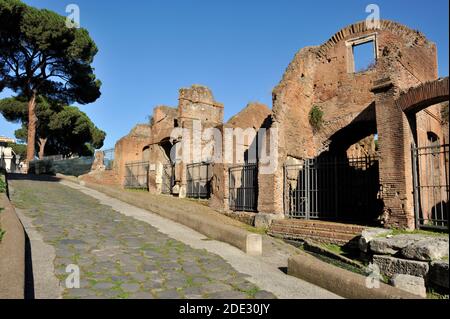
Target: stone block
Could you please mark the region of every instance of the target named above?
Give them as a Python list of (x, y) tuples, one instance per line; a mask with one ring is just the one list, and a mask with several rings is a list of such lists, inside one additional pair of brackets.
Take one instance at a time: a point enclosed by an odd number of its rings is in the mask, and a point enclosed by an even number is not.
[(411, 244), (402, 249), (401, 255), (409, 259), (419, 260), (426, 261), (439, 260), (445, 257), (448, 257), (449, 251), (449, 243), (447, 238), (435, 237), (437, 238), (427, 238)]
[(261, 255), (262, 253), (262, 236), (258, 234), (248, 234), (246, 238), (246, 247), (245, 252), (250, 255), (257, 256)]
[(431, 283), (440, 287), (449, 289), (449, 262), (447, 261), (435, 261), (431, 263), (429, 278), (430, 283)]
[(401, 274), (395, 274), (391, 280), (391, 284), (395, 287), (416, 295), (426, 298), (426, 291), (425, 282), (423, 278), (409, 275)]
[(429, 265), (427, 262), (417, 261), (402, 259), (390, 256), (378, 255), (373, 255), (373, 263), (377, 265), (380, 269), (381, 273), (391, 277), (397, 274), (402, 274), (426, 278), (429, 271)]
[(414, 243), (423, 239), (423, 236), (414, 234), (408, 234), (404, 235), (400, 235), (387, 238), (377, 238), (373, 239), (370, 243), (370, 249), (373, 253), (377, 254), (390, 255), (395, 255), (404, 248)]
[(364, 229), (361, 234), (361, 236), (358, 243), (359, 248), (362, 252), (367, 253), (369, 249), (369, 244), (371, 241), (379, 236), (388, 234), (392, 231), (388, 229), (376, 228), (371, 228), (367, 229)]
[(254, 224), (255, 227), (258, 228), (266, 228), (270, 227), (270, 226), (274, 220), (284, 219), (284, 215), (276, 214), (271, 214), (259, 213), (255, 215)]

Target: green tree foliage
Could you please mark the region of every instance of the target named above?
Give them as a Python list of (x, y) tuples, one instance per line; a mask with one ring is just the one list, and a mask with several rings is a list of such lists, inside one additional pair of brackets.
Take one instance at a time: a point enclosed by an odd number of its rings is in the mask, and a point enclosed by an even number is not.
[(77, 154), (80, 155), (93, 155), (94, 149), (100, 149), (103, 145), (106, 133), (96, 127), (85, 113), (80, 111), (77, 107), (69, 106), (65, 106), (62, 111), (55, 114), (51, 119), (49, 126), (56, 134), (57, 138), (52, 139), (49, 147), (55, 152), (65, 155)]
[[(36, 99), (36, 114), (38, 119), (36, 129), (36, 146), (39, 150), (39, 157), (41, 158), (45, 155), (54, 155), (61, 154), (67, 156), (76, 154), (81, 156), (93, 154), (94, 150), (102, 147), (106, 134), (95, 126), (86, 114), (75, 107), (62, 105), (54, 101), (38, 96)], [(26, 98), (21, 97), (0, 99), (0, 112), (7, 120), (12, 122), (21, 123), (22, 127), (15, 132), (16, 138), (27, 143), (28, 134), (27, 129), (28, 125), (28, 111)]]
[(38, 96), (44, 96), (53, 100), (64, 101), (64, 105), (74, 102), (85, 104), (93, 102), (99, 98), (101, 82), (96, 77), (91, 65), (98, 49), (86, 30), (66, 27), (66, 18), (48, 10), (34, 8), (16, 0), (0, 0), (0, 91), (5, 88), (9, 88), (21, 96), (25, 97), (28, 103), (28, 151), (28, 161), (33, 160), (35, 153), (36, 123), (36, 100)]
[(8, 143), (8, 147), (11, 147), (15, 154), (21, 157), (19, 158), (21, 159), (25, 159), (26, 157), (26, 151), (27, 147), (26, 144), (10, 143)]
[[(3, 172), (0, 171), (0, 193), (5, 193), (6, 191), (6, 180), (5, 182)], [(0, 206), (0, 212), (2, 208)]]

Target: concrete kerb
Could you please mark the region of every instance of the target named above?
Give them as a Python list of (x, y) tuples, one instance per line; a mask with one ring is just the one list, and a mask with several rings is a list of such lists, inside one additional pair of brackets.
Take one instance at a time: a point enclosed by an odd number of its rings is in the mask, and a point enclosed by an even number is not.
[(380, 282), (378, 287), (368, 288), (367, 283), (368, 278), (363, 276), (326, 263), (305, 253), (288, 258), (288, 274), (309, 282), (341, 296), (345, 298), (354, 299), (423, 299), (415, 295)]
[(0, 194), (0, 207), (5, 208), (0, 214), (0, 222), (3, 230), (6, 232), (0, 244), (0, 299), (25, 299), (25, 242), (25, 230), (8, 198), (5, 194)]
[(262, 236), (233, 226), (222, 224), (208, 218), (196, 215), (190, 215), (175, 209), (171, 209), (166, 207), (162, 208), (157, 203), (138, 199), (125, 192), (89, 182), (81, 182), (74, 177), (57, 174), (57, 177), (71, 182), (75, 182), (108, 195), (132, 205), (148, 210), (161, 216), (184, 225), (201, 233), (209, 238), (227, 243), (240, 249), (249, 255), (258, 256), (262, 254)]

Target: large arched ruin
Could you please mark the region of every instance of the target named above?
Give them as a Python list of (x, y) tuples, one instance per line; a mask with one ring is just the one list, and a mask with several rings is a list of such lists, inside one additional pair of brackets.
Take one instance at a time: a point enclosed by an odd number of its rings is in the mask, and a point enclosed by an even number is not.
[[(438, 78), (436, 46), (419, 33), (392, 21), (381, 21), (379, 29), (367, 29), (365, 22), (356, 23), (341, 30), (321, 46), (303, 48), (296, 55), (273, 94), (273, 111), (274, 125), (279, 131), (278, 169), (275, 174), (263, 177), (265, 182), (260, 187), (259, 194), (267, 194), (267, 199), (260, 198), (259, 212), (280, 218), (290, 214), (286, 192), (286, 182), (283, 164), (299, 163), (303, 160), (320, 158), (329, 153), (334, 156), (341, 156), (352, 144), (370, 136), (377, 137), (377, 162), (379, 178), (377, 198), (383, 200), (379, 214), (389, 226), (414, 228), (413, 194), (411, 172), (411, 146), (413, 136), (407, 115), (395, 103), (400, 94), (408, 89)], [(355, 48), (366, 43), (373, 45), (374, 63), (361, 71), (355, 71)], [(310, 115), (313, 108), (322, 110), (323, 118), (318, 129), (311, 124)], [(320, 197), (323, 192), (308, 185), (320, 195), (296, 194), (306, 201), (328, 201)], [(310, 211), (312, 218), (321, 218), (321, 211)], [(417, 127), (422, 125), (428, 118), (418, 118)], [(360, 203), (350, 201), (347, 209)], [(361, 185), (369, 188), (373, 193), (373, 185)], [(448, 86), (448, 82), (443, 81), (440, 87)], [(316, 169), (320, 170), (320, 164), (314, 164)], [(329, 200), (335, 200), (336, 196), (331, 196)], [(333, 179), (341, 180), (341, 175)], [(359, 216), (354, 215), (356, 222)]]

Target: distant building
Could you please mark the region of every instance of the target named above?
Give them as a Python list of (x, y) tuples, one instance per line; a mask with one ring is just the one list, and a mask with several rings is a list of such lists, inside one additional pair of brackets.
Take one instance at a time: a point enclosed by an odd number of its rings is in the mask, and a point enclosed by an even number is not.
[(14, 172), (18, 169), (20, 157), (15, 154), (11, 147), (7, 147), (9, 143), (13, 143), (17, 142), (13, 139), (5, 137), (0, 136), (0, 168), (2, 169), (6, 169), (7, 172)]

